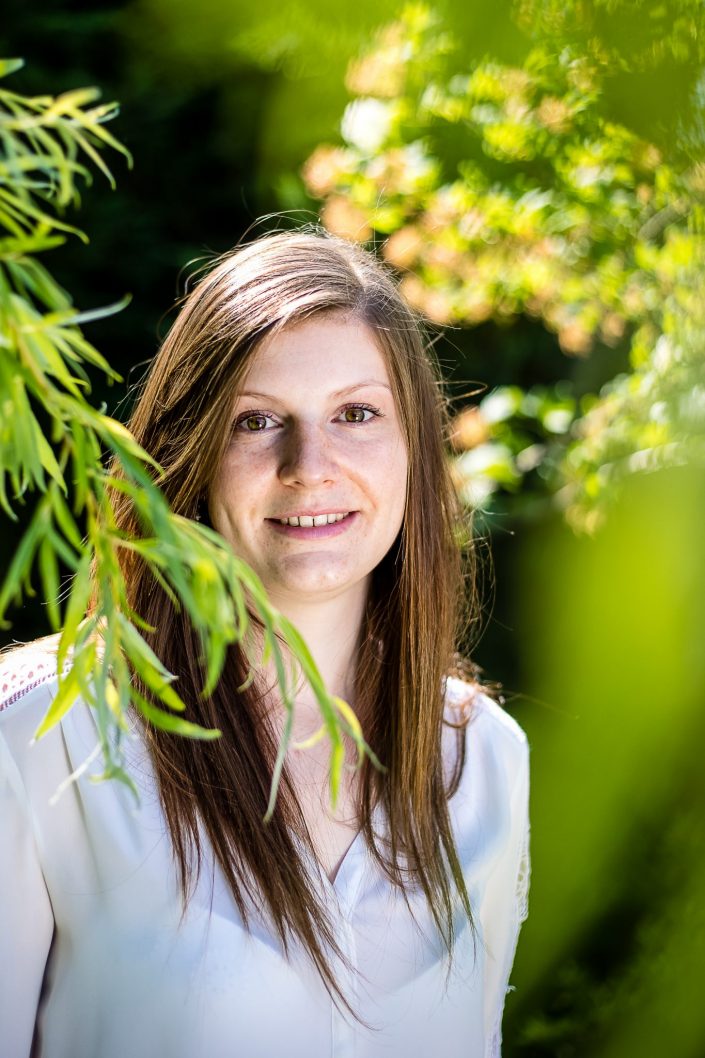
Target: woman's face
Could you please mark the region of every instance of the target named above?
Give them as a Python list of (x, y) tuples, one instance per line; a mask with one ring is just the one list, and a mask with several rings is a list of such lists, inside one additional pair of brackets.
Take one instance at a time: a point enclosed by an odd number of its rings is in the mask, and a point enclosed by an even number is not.
[[(260, 577), (273, 600), (319, 600), (366, 589), (369, 576), (393, 544), (402, 524), (405, 506), (408, 458), (384, 357), (366, 324), (337, 313), (297, 323), (266, 339), (254, 357), (234, 406), (232, 432), (210, 499), (210, 521)], [(281, 523), (298, 518), (299, 524)]]

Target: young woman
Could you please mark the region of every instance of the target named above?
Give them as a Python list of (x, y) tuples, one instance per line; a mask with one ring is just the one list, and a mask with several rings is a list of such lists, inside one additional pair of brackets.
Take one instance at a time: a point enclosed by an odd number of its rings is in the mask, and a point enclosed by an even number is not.
[[(273, 674), (264, 665), (248, 688), (242, 648), (232, 647), (216, 691), (204, 701), (197, 640), (187, 621), (137, 562), (125, 564), (132, 605), (155, 629), (151, 644), (174, 673), (193, 720), (223, 730), (221, 739), (204, 743), (166, 736), (135, 719), (130, 768), (142, 795), (138, 810), (119, 784), (77, 781), (50, 807), (50, 796), (96, 744), (93, 713), (80, 702), (45, 739), (29, 742), (56, 689), (51, 640), (12, 651), (0, 664), (0, 958), (5, 970), (0, 996), (0, 1050), (4, 1058), (195, 1058), (344, 1058), (494, 1058), (499, 1055), (503, 1003), (525, 904), (528, 867), (528, 747), (519, 725), (473, 683), (457, 678), (456, 644), (469, 618), (458, 537), (461, 520), (444, 449), (445, 412), (438, 378), (417, 322), (374, 257), (323, 233), (296, 232), (267, 236), (224, 256), (188, 295), (142, 389), (129, 427), (166, 471), (164, 487), (174, 511), (210, 522), (262, 579), (272, 601), (302, 631), (330, 691), (350, 702), (383, 769), (350, 758), (336, 811), (328, 804), (328, 743), (289, 752), (273, 819), (263, 823), (284, 713)], [(304, 740), (320, 725), (314, 698), (303, 681), (296, 695), (294, 741)], [(134, 511), (115, 501), (121, 526), (137, 531)]]

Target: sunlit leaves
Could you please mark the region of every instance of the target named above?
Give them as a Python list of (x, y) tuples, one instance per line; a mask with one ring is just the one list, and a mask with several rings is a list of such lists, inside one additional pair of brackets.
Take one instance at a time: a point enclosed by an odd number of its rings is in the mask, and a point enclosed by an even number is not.
[(530, 35), (547, 35), (556, 41), (556, 45), (577, 44), (613, 70), (642, 70), (664, 65), (672, 69), (675, 64), (687, 65), (705, 58), (704, 34), (705, 16), (701, 0), (674, 0), (647, 4), (633, 0), (594, 0), (589, 4), (576, 0), (515, 0), (515, 16), (523, 29)]
[[(632, 370), (566, 416), (535, 421), (530, 439), (525, 437), (526, 416), (508, 422), (502, 438), (486, 437), (470, 444), (456, 466), (468, 498), (518, 491), (528, 467), (543, 475), (542, 494), (555, 495), (575, 526), (591, 527), (607, 490), (600, 485), (642, 466), (684, 460), (698, 448), (697, 430), (683, 428), (683, 397), (692, 392), (705, 360), (702, 312), (687, 292), (702, 272), (703, 165), (684, 161), (675, 144), (671, 154), (612, 117), (604, 99), (607, 67), (598, 54), (545, 33), (518, 67), (488, 59), (467, 68), (461, 51), (432, 9), (415, 5), (379, 33), (362, 57), (352, 62), (348, 85), (354, 96), (341, 120), (342, 145), (319, 146), (301, 171), (309, 192), (322, 201), (322, 222), (339, 235), (380, 247), (385, 260), (400, 272), (402, 292), (412, 306), (436, 324), (473, 326), (491, 320), (504, 326), (522, 315), (541, 321), (567, 356), (586, 358), (599, 346), (629, 348)], [(665, 338), (680, 366), (667, 377), (654, 368), (660, 339)], [(652, 420), (648, 400), (661, 407), (658, 425)]]

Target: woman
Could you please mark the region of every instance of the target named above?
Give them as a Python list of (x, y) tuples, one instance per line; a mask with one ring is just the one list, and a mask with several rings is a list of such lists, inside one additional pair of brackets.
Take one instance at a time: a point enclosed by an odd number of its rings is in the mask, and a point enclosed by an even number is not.
[[(302, 632), (330, 691), (350, 702), (383, 769), (349, 764), (335, 812), (328, 805), (328, 745), (289, 751), (274, 818), (262, 824), (283, 717), (275, 678), (265, 664), (243, 690), (248, 669), (241, 647), (232, 648), (216, 691), (204, 701), (198, 643), (187, 621), (137, 562), (125, 566), (133, 608), (155, 628), (151, 644), (174, 673), (193, 720), (222, 729), (222, 738), (206, 744), (167, 736), (136, 720), (131, 769), (142, 794), (138, 811), (118, 784), (77, 782), (50, 808), (49, 797), (96, 743), (93, 714), (80, 704), (46, 737), (30, 748), (28, 743), (56, 688), (49, 647), (38, 644), (8, 655), (0, 675), (2, 775), (0, 942), (6, 974), (0, 997), (3, 1058), (49, 1058), (227, 1055), (269, 1058), (499, 1055), (503, 1003), (526, 896), (528, 749), (521, 728), (477, 687), (450, 675), (466, 597), (457, 538), (460, 516), (443, 447), (445, 421), (439, 383), (417, 322), (380, 265), (366, 252), (323, 234), (300, 232), (267, 236), (222, 258), (189, 294), (148, 375), (129, 427), (165, 470), (164, 488), (174, 511), (210, 522), (260, 576), (273, 602)], [(294, 741), (306, 740), (320, 724), (312, 694), (302, 683), (296, 695)], [(125, 530), (138, 530), (133, 510), (116, 499), (117, 518)]]

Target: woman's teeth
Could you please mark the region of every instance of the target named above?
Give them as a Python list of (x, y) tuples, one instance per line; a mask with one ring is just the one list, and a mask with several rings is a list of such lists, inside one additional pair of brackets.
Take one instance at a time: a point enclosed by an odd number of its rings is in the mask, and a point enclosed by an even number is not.
[(324, 514), (317, 516), (305, 516), (305, 515), (279, 519), (282, 524), (288, 524), (293, 526), (310, 527), (334, 523), (343, 520), (350, 512), (344, 513)]

